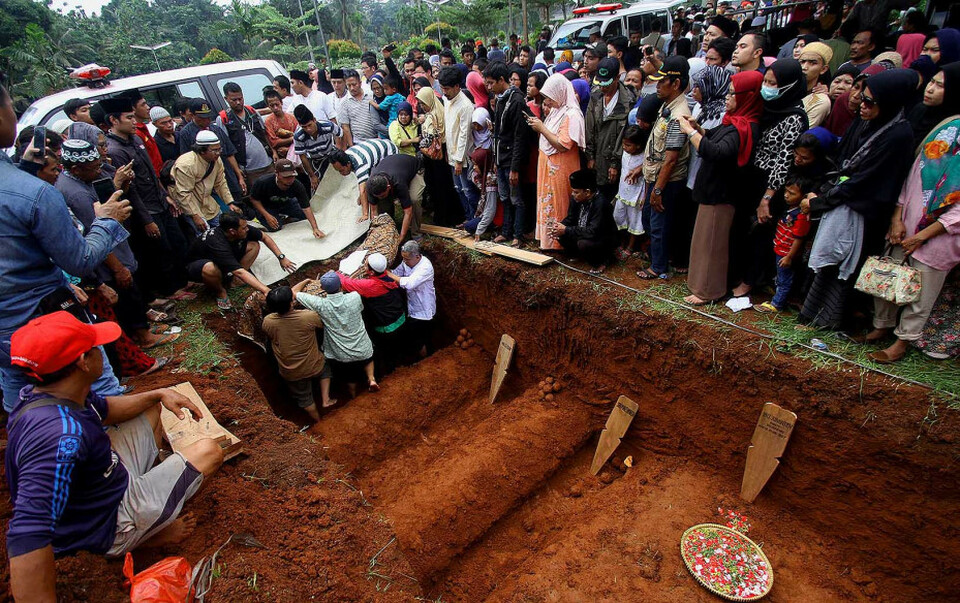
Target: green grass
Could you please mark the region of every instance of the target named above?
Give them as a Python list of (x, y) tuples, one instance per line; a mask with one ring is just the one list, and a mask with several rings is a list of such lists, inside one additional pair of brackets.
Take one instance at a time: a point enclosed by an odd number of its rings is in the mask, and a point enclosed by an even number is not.
[[(903, 379), (920, 383), (930, 388), (935, 398), (940, 398), (950, 409), (960, 409), (960, 368), (955, 361), (933, 361), (912, 348), (903, 360), (891, 365), (882, 365), (871, 360), (867, 354), (879, 348), (855, 343), (838, 333), (823, 330), (803, 331), (795, 329), (796, 324), (795, 314), (762, 315), (749, 311), (733, 313), (719, 303), (701, 306), (696, 309), (742, 327), (772, 335), (774, 340), (758, 339), (755, 345), (770, 356), (782, 353), (807, 360), (812, 364), (811, 370), (829, 370), (859, 372), (861, 381), (870, 371), (863, 367), (875, 369)], [(648, 309), (671, 318), (710, 326), (722, 333), (733, 331), (732, 327), (700, 315), (680, 305), (688, 293), (684, 279), (675, 278), (663, 283), (657, 283), (638, 294), (616, 288), (618, 310), (641, 311)], [(863, 366), (858, 366), (805, 347), (815, 337), (829, 346), (827, 351)], [(596, 288), (595, 280), (576, 274), (580, 279)], [(669, 301), (653, 298), (651, 294)]]
[(183, 357), (177, 370), (183, 372), (199, 373), (206, 375), (224, 366), (231, 366), (237, 363), (234, 353), (230, 352), (213, 331), (206, 327), (202, 318), (202, 313), (207, 310), (207, 304), (193, 303), (187, 305), (181, 304), (177, 312), (184, 320), (183, 328), (181, 339), (184, 343), (183, 352)]

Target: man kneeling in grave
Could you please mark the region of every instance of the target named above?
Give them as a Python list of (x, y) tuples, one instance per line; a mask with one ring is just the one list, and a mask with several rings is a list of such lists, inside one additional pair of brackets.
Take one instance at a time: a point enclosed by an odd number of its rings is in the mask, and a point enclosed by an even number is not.
[(14, 508), (7, 534), (11, 590), (16, 601), (57, 601), (55, 558), (84, 550), (116, 558), (139, 546), (160, 546), (181, 542), (195, 528), (195, 519), (189, 515), (178, 518), (184, 504), (221, 465), (224, 453), (214, 439), (201, 439), (155, 465), (162, 436), (161, 405), (183, 419), (186, 410), (199, 420), (201, 413), (187, 397), (167, 388), (131, 395), (101, 397), (90, 390), (102, 371), (102, 355), (97, 347), (114, 341), (122, 334), (118, 323), (84, 324), (64, 310), (33, 319), (12, 335), (10, 347), (11, 364), (23, 370), (32, 384), (21, 389), (19, 402), (9, 414), (5, 469)]

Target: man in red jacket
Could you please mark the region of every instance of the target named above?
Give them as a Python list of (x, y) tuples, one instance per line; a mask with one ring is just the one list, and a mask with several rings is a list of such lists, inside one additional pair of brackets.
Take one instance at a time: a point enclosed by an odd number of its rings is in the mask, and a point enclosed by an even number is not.
[(133, 105), (136, 122), (136, 135), (142, 140), (155, 172), (158, 177), (163, 166), (163, 160), (157, 144), (146, 125), (151, 121), (150, 114), (150, 106), (138, 89), (131, 89), (118, 95), (129, 99)]
[(356, 279), (341, 274), (341, 285), (344, 292), (357, 291), (363, 299), (366, 322), (374, 344), (375, 352), (376, 366), (379, 371), (384, 371), (384, 367), (393, 367), (398, 350), (402, 348), (400, 342), (404, 337), (407, 318), (406, 310), (407, 306), (405, 293), (396, 281), (386, 274), (387, 266), (387, 258), (378, 252), (368, 255), (366, 262), (366, 270), (367, 274), (364, 278)]

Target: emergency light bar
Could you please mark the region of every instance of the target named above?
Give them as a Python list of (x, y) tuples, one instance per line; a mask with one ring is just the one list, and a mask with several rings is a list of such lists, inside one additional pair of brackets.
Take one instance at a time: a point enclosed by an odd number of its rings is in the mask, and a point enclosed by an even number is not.
[(587, 7), (576, 8), (572, 11), (574, 15), (583, 15), (600, 13), (605, 12), (612, 12), (624, 7), (620, 2), (615, 4), (599, 4)]
[(72, 79), (80, 80), (89, 85), (102, 80), (111, 73), (111, 68), (103, 67), (95, 63), (91, 63), (77, 68), (70, 71), (69, 76)]

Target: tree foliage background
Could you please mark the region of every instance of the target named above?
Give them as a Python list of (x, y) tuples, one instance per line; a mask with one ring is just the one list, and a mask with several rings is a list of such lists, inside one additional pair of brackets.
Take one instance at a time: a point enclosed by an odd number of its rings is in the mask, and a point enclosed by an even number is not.
[[(312, 0), (263, 0), (257, 4), (233, 0), (227, 6), (208, 0), (111, 0), (98, 15), (89, 15), (71, 5), (71, 0), (0, 0), (0, 67), (9, 75), (14, 95), (22, 103), (70, 86), (66, 69), (93, 62), (111, 68), (114, 78), (156, 71), (153, 53), (130, 49), (130, 44), (151, 45), (170, 40), (170, 45), (156, 52), (163, 70), (197, 65), (214, 48), (234, 59), (271, 58), (290, 68), (311, 62), (325, 63)], [(391, 41), (405, 48), (428, 38), (447, 37), (454, 41), (494, 37), (505, 38), (508, 31), (521, 32), (520, 0), (451, 0), (440, 7), (423, 0), (322, 0), (318, 12), (326, 41), (336, 40), (330, 54), (334, 66), (356, 63), (354, 44), (361, 49), (375, 49)], [(544, 17), (566, 8), (560, 0), (529, 0), (527, 17), (533, 37)]]

